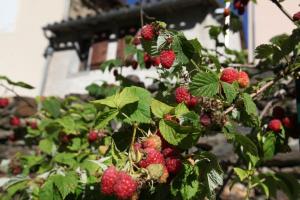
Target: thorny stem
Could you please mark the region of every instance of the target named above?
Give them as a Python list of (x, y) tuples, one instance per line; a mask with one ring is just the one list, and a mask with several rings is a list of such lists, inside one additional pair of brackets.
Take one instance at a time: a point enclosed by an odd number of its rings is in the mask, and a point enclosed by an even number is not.
[(286, 15), (292, 22), (294, 22), (292, 17), (291, 16), (282, 6), (277, 0), (270, 0)]
[(12, 89), (1, 83), (0, 82), (0, 86), (4, 87), (5, 89), (11, 92), (17, 97), (23, 101), (31, 107), (34, 108), (36, 107), (33, 105), (28, 101), (24, 98), (22, 97), (16, 92)]

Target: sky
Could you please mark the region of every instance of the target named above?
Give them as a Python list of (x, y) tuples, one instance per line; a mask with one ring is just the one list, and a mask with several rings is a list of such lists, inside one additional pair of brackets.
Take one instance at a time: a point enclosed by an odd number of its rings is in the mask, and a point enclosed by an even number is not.
[(139, 0), (127, 0), (129, 4), (132, 4), (138, 1)]

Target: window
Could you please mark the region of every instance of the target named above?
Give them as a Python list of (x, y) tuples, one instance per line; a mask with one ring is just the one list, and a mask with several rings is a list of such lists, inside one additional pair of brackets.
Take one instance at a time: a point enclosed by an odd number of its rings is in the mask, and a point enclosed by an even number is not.
[(18, 9), (18, 4), (19, 0), (0, 0), (0, 32), (13, 32), (15, 29), (16, 25), (16, 21)]

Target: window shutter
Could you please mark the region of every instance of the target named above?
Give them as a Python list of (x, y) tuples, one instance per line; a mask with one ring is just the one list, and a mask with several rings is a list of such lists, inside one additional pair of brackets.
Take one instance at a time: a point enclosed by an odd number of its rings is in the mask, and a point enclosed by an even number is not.
[(99, 69), (100, 65), (106, 60), (108, 45), (108, 41), (103, 41), (95, 43), (94, 43), (91, 48), (92, 48), (91, 53), (92, 54), (90, 60), (91, 58), (90, 66), (91, 68), (89, 69), (94, 70), (95, 70)]
[(125, 58), (124, 49), (125, 51), (125, 40), (124, 38), (120, 38), (118, 41), (117, 46), (117, 52), (116, 57), (119, 59), (124, 60)]

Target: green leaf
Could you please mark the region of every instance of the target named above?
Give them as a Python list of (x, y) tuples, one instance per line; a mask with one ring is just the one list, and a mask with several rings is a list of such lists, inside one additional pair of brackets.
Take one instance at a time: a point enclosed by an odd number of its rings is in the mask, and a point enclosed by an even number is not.
[(160, 120), (159, 125), (159, 129), (164, 139), (169, 143), (173, 145), (178, 145), (182, 139), (182, 138), (179, 137), (179, 136), (174, 129), (175, 128), (173, 128), (167, 124), (164, 120)]
[(137, 50), (137, 49), (134, 45), (128, 44), (125, 46), (124, 54), (125, 52), (125, 57), (126, 57), (136, 54)]
[[(138, 99), (137, 106), (132, 104), (127, 106), (121, 111), (124, 111), (129, 117), (131, 122), (146, 123), (150, 123), (151, 119), (151, 115), (150, 106), (152, 99), (150, 92), (149, 92), (145, 89), (139, 87), (131, 86), (133, 87), (126, 88), (122, 91), (127, 90), (126, 94), (133, 97)], [(129, 119), (125, 119), (126, 122)]]
[(132, 92), (132, 90), (128, 88), (125, 88), (125, 89), (115, 95), (105, 98), (105, 99), (93, 101), (94, 102), (92, 103), (105, 105), (114, 108), (122, 109), (125, 105), (133, 103), (139, 100), (139, 99), (136, 93)]
[(243, 147), (243, 152), (248, 152), (255, 156), (258, 156), (258, 151), (256, 146), (254, 142), (246, 136), (239, 134), (235, 134), (235, 141), (240, 145)]
[(256, 117), (257, 113), (257, 110), (256, 105), (253, 101), (252, 97), (248, 94), (247, 93), (243, 93), (242, 96), (242, 97), (244, 104), (245, 110), (247, 113), (247, 114), (251, 115), (255, 115)]
[(189, 165), (191, 164), (184, 163), (183, 165), (183, 169), (180, 174), (179, 174), (172, 180), (171, 185), (171, 192), (173, 196), (177, 196), (179, 195), (182, 197), (179, 199), (187, 200), (191, 200), (196, 198), (199, 191), (200, 187), (201, 186), (198, 178), (199, 176), (199, 169), (196, 167)]
[(154, 115), (159, 118), (163, 118), (165, 114), (166, 114), (170, 113), (173, 108), (173, 107), (170, 106), (153, 98), (151, 102), (151, 110)]
[(115, 59), (111, 60), (108, 60), (101, 64), (100, 69), (100, 70), (105, 71), (106, 67), (107, 69), (108, 67), (109, 71), (113, 68), (116, 67), (120, 67), (122, 65), (122, 61), (119, 59)]
[(233, 101), (236, 97), (238, 93), (238, 89), (232, 84), (229, 84), (225, 82), (222, 82), (223, 91), (224, 91), (226, 98), (228, 103), (232, 103)]
[(51, 177), (51, 178), (58, 189), (61, 195), (64, 200), (66, 198), (68, 194), (73, 193), (75, 192), (76, 188), (78, 185), (78, 177), (76, 173), (74, 172), (70, 172), (65, 175), (66, 176), (60, 175), (55, 175)]
[(182, 103), (178, 104), (175, 108), (175, 114), (178, 118), (179, 117), (183, 115), (188, 113), (189, 112), (190, 112), (186, 105), (184, 104), (186, 103)]
[(263, 138), (263, 151), (264, 159), (267, 160), (273, 158), (273, 157), (275, 154), (276, 137), (275, 135), (271, 133), (267, 133), (266, 137)]
[(115, 109), (113, 109), (108, 111), (98, 114), (100, 115), (98, 116), (97, 117), (95, 123), (96, 127), (94, 128), (98, 129), (101, 129), (107, 126), (107, 124), (119, 114), (119, 111)]
[(21, 191), (28, 187), (28, 180), (20, 179), (21, 180), (17, 180), (12, 183), (13, 184), (7, 183), (10, 185), (8, 185), (6, 190), (8, 194), (12, 197), (19, 191)]
[(245, 177), (246, 179), (249, 175), (247, 171), (243, 169), (236, 167), (235, 166), (234, 171), (238, 176), (240, 180), (241, 181), (245, 180)]
[(49, 155), (53, 155), (56, 151), (56, 147), (53, 141), (49, 139), (44, 139), (40, 141), (39, 144), (39, 149), (43, 152)]
[(72, 145), (67, 147), (69, 148), (67, 149), (70, 149), (72, 151), (78, 151), (81, 147), (81, 139), (76, 137), (77, 138), (73, 138), (72, 141)]
[(76, 135), (79, 134), (79, 124), (75, 122), (74, 118), (70, 116), (66, 116), (60, 119), (57, 119), (57, 122), (63, 127), (63, 131), (67, 134), (72, 134)]
[[(172, 48), (176, 55), (176, 59), (174, 63), (174, 65), (183, 65), (188, 63), (189, 61), (189, 60), (186, 54), (188, 52), (186, 52), (189, 48), (184, 48), (184, 45), (188, 44), (188, 42), (186, 38), (185, 37), (182, 32), (179, 32), (179, 33), (173, 36), (172, 47)], [(188, 46), (191, 48), (189, 49), (193, 48), (193, 46)]]
[(256, 56), (256, 58), (261, 59), (266, 58), (272, 55), (275, 51), (276, 49), (277, 51), (277, 47), (273, 45), (269, 44), (264, 44), (257, 46), (255, 50)]
[(55, 195), (53, 189), (54, 191), (53, 185), (54, 185), (52, 180), (47, 180), (43, 185), (40, 190), (39, 195), (40, 199), (49, 200), (56, 200)]
[(219, 79), (217, 75), (215, 73), (211, 72), (198, 72), (192, 79), (192, 81), (190, 85), (190, 92), (195, 96), (213, 97), (214, 96), (219, 92)]
[(49, 113), (49, 114), (55, 118), (59, 117), (60, 115), (61, 104), (60, 103), (56, 98), (48, 98), (44, 101), (43, 101), (42, 105), (44, 110)]
[(59, 153), (54, 157), (54, 161), (58, 162), (59, 163), (67, 165), (71, 167), (73, 167), (77, 162), (75, 160), (75, 156), (77, 155), (70, 153)]
[(220, 26), (209, 26), (209, 35), (211, 39), (215, 39), (215, 41), (218, 37), (221, 32), (222, 34), (222, 27)]

